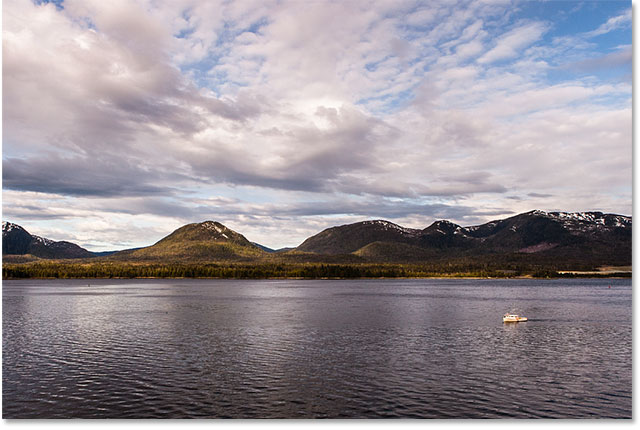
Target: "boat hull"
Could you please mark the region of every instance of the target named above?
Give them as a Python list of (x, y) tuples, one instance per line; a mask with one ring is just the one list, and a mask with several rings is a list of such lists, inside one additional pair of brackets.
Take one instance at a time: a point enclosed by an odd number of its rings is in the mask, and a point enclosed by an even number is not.
[(513, 323), (520, 322), (525, 322), (529, 319), (525, 317), (514, 317), (516, 318), (508, 317), (503, 317), (503, 322), (508, 323), (515, 322)]

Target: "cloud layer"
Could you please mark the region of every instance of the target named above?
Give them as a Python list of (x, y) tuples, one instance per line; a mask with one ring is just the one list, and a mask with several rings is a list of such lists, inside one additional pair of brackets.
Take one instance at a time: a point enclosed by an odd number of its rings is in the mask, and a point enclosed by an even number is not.
[(148, 244), (182, 224), (214, 218), (268, 246), (292, 246), (326, 226), (368, 218), (386, 218), (420, 228), (440, 217), (467, 224), (535, 208), (550, 210), (599, 210), (631, 214), (631, 155), (630, 8), (597, 10), (598, 22), (567, 35), (552, 15), (534, 15), (526, 11), (531, 2), (421, 2), (142, 1), (65, 1), (60, 5), (18, 0), (3, 4), (3, 217), (56, 239), (76, 240), (95, 249)]

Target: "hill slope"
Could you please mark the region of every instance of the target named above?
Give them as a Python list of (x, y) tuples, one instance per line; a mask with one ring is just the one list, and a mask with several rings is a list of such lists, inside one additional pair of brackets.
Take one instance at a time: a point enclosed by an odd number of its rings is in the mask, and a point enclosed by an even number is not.
[(352, 224), (334, 227), (329, 228), (307, 239), (295, 249), (298, 251), (332, 255), (352, 253), (365, 246), (374, 242), (383, 242), (404, 243), (409, 244), (413, 243), (420, 232), (419, 230), (405, 228), (391, 222), (382, 220), (375, 220), (373, 221), (365, 221)]
[(217, 222), (211, 221), (207, 221), (200, 223), (188, 224), (176, 230), (153, 245), (133, 250), (128, 250), (115, 253), (107, 258), (111, 260), (142, 261), (155, 260), (168, 262), (189, 260), (196, 261), (227, 260), (246, 260), (263, 256), (267, 252), (250, 242), (242, 235)]

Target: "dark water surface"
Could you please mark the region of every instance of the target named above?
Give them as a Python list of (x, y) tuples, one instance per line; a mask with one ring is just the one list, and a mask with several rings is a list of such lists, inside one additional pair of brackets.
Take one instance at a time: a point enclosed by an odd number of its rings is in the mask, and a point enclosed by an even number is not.
[[(138, 417), (197, 418), (367, 418), (390, 417), (419, 418), (632, 418), (632, 280), (366, 280), (348, 281), (145, 280), (75, 281), (3, 281), (3, 418), (134, 418)], [(531, 319), (527, 323), (502, 324), (501, 315), (515, 307)]]

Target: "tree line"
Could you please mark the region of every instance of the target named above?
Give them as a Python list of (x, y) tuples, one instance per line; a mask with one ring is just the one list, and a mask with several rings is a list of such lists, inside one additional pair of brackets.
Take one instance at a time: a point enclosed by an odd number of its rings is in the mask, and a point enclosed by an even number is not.
[[(38, 278), (216, 278), (243, 279), (286, 278), (303, 278), (307, 279), (334, 278), (354, 279), (359, 278), (399, 278), (444, 277), (477, 277), (481, 278), (494, 277), (504, 278), (526, 276), (541, 278), (552, 277), (579, 277), (579, 274), (560, 274), (556, 271), (562, 269), (544, 264), (517, 264), (513, 262), (492, 262), (461, 259), (457, 261), (408, 264), (385, 263), (296, 263), (290, 262), (234, 263), (230, 262), (204, 263), (187, 263), (181, 262), (167, 263), (96, 262), (44, 261), (3, 264), (3, 279)], [(630, 276), (630, 274), (618, 274), (618, 276)]]
[[(94, 263), (41, 262), (22, 264), (3, 264), (3, 279), (36, 278), (203, 278), (241, 278), (249, 279), (272, 278), (306, 278), (310, 279), (327, 278), (388, 278), (411, 277), (460, 276), (477, 277), (504, 277), (505, 273), (487, 268), (470, 266), (442, 267), (423, 265), (383, 264), (323, 264), (319, 263), (283, 264), (222, 264), (218, 263), (200, 264), (177, 263), (173, 264)], [(506, 276), (518, 275), (520, 273), (512, 272)]]

